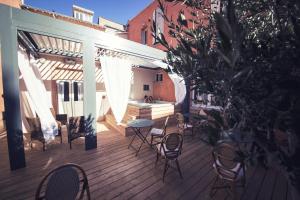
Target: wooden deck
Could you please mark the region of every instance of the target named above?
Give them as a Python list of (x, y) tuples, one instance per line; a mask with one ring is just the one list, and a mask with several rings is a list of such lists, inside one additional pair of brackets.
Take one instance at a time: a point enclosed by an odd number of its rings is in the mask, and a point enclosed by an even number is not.
[[(16, 199), (33, 199), (36, 189), (43, 176), (52, 169), (67, 162), (77, 163), (83, 167), (87, 174), (91, 191), (92, 199), (172, 199), (202, 199), (226, 200), (230, 199), (226, 191), (222, 190), (218, 191), (214, 197), (210, 198), (208, 193), (215, 175), (212, 168), (211, 151), (211, 147), (203, 143), (196, 137), (192, 139), (188, 136), (185, 137), (183, 152), (179, 160), (184, 178), (182, 181), (176, 171), (170, 169), (166, 176), (165, 183), (162, 182), (163, 163), (159, 162), (155, 167), (155, 151), (147, 146), (143, 146), (137, 158), (132, 149), (127, 149), (129, 138), (124, 137), (114, 131), (109, 130), (103, 125), (101, 125), (102, 132), (98, 134), (98, 148), (94, 150), (88, 151), (84, 151), (84, 141), (76, 140), (71, 151), (64, 137), (64, 144), (53, 144), (43, 153), (40, 146), (38, 146), (31, 150), (27, 148), (26, 153), (27, 168), (14, 171), (9, 171), (6, 141), (5, 137), (0, 140), (0, 199), (7, 199), (11, 200)], [(245, 189), (239, 191), (239, 199), (248, 200), (282, 200), (289, 199), (288, 185), (286, 179), (282, 176), (274, 169), (265, 170), (260, 167), (249, 167), (247, 171), (247, 185)]]

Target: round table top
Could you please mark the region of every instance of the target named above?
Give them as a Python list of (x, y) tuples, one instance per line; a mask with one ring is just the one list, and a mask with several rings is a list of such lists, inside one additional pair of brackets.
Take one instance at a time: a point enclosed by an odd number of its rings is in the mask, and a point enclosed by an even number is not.
[(138, 128), (149, 127), (153, 125), (154, 123), (154, 121), (153, 120), (145, 119), (135, 119), (137, 120), (133, 120), (127, 123), (127, 124), (129, 127)]

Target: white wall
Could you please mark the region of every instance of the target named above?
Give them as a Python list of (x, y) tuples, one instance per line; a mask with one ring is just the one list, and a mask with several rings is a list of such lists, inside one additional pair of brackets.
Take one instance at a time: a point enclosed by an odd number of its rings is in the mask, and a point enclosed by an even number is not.
[[(130, 99), (141, 100), (143, 100), (145, 95), (149, 96), (153, 96), (153, 85), (156, 72), (156, 70), (152, 70), (140, 68), (133, 68), (133, 77), (132, 82), (130, 95)], [(145, 91), (143, 90), (143, 86), (144, 84), (149, 85), (150, 90), (149, 91)]]

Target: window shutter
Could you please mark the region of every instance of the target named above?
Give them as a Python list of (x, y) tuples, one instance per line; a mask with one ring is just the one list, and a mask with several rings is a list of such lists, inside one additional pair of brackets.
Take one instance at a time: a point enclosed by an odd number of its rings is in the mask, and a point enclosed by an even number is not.
[(78, 83), (79, 82), (74, 82), (73, 85), (74, 90), (73, 88), (74, 92), (74, 101), (78, 101), (79, 97), (78, 99), (79, 94)]
[(64, 99), (63, 97), (64, 101), (69, 101), (70, 100), (69, 93), (69, 82), (64, 82), (64, 86), (63, 90), (64, 94), (63, 92), (64, 95)]

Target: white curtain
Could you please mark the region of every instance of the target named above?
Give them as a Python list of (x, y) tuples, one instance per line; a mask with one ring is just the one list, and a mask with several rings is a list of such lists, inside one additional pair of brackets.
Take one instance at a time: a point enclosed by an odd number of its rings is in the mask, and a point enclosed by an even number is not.
[[(174, 84), (175, 92), (176, 104), (182, 103), (186, 95), (186, 87), (184, 79), (177, 74), (172, 72), (168, 74)], [(168, 64), (165, 63), (159, 60), (158, 60), (151, 62), (161, 68), (166, 69), (168, 68)], [(169, 66), (171, 70), (173, 69), (171, 68), (173, 67)]]
[(31, 62), (28, 57), (26, 52), (20, 49), (19, 49), (18, 53), (18, 57), (19, 69), (21, 73), (21, 76), (23, 79), (31, 101), (33, 108), (40, 119), (41, 125), (45, 140), (48, 142), (54, 139), (55, 135), (57, 135), (58, 131), (57, 125), (55, 120), (50, 110), (52, 106), (49, 100), (45, 86), (42, 80), (35, 62), (32, 58)]
[(128, 60), (110, 56), (104, 55), (100, 57), (100, 58), (103, 75), (105, 87), (109, 103), (117, 123), (121, 122), (125, 114), (127, 107), (130, 92), (132, 75), (132, 63)]
[(186, 95), (186, 87), (184, 79), (181, 77), (177, 75), (179, 74), (174, 73), (170, 73), (168, 74), (172, 81), (173, 81), (175, 90), (176, 104), (182, 103)]

